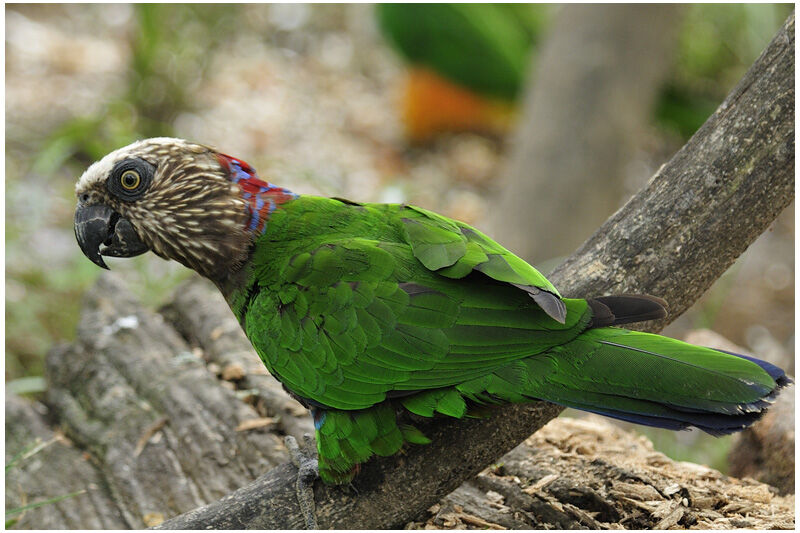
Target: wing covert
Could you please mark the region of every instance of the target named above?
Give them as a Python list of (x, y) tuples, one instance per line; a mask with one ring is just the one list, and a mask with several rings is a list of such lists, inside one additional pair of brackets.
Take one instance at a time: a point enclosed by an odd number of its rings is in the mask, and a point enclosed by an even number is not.
[(536, 269), (476, 229), (469, 226), (415, 206), (406, 206), (401, 219), (406, 238), (412, 249), (414, 256), (427, 268), (443, 276), (458, 279), (464, 277), (474, 270), (479, 271), (493, 279), (511, 284), (528, 293), (547, 314), (559, 322), (564, 322), (566, 309), (556, 288)]

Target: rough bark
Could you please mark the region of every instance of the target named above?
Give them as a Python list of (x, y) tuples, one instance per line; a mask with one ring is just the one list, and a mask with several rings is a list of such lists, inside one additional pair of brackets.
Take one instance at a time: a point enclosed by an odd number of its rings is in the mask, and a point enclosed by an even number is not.
[(507, 247), (524, 258), (535, 263), (551, 258), (567, 256), (619, 207), (625, 196), (630, 164), (650, 123), (658, 92), (671, 67), (676, 35), (682, 9), (679, 5), (661, 4), (587, 5), (571, 4), (560, 8), (535, 64), (509, 158), (496, 208), (491, 211), (488, 222), (490, 231)]
[(20, 506), (84, 490), (89, 492), (75, 497), (80, 499), (80, 505), (71, 505), (68, 499), (64, 504), (45, 506), (21, 516), (17, 527), (48, 529), (70, 528), (113, 529), (128, 527), (112, 495), (105, 487), (103, 474), (98, 464), (59, 432), (49, 427), (47, 418), (50, 413), (44, 404), (29, 402), (11, 394), (5, 394), (6, 464), (10, 463), (14, 455), (32, 446), (37, 440), (43, 444), (49, 443), (42, 451), (6, 471), (6, 510)]
[(793, 13), (769, 45), (716, 111), (680, 151), (651, 178), (647, 185), (605, 223), (572, 255), (553, 272), (552, 278), (561, 279), (580, 272), (579, 285), (561, 284), (565, 294), (595, 295), (612, 292), (648, 291), (670, 301), (671, 317), (677, 317), (715, 281), (792, 200), (794, 193), (794, 17)]
[(777, 497), (770, 487), (752, 480), (728, 478), (715, 470), (691, 463), (677, 462), (654, 450), (650, 441), (614, 426), (609, 420), (592, 415), (584, 419), (561, 418), (554, 420), (477, 477), (464, 484), (426, 512), (427, 521), (408, 524), (410, 528), (469, 529), (666, 529), (671, 528), (716, 529), (748, 528), (759, 529), (793, 529), (794, 497)]
[(240, 390), (251, 391), (255, 406), (263, 417), (272, 417), (277, 428), (281, 433), (292, 435), (301, 442), (304, 433), (314, 434), (313, 423), (307, 415), (307, 411), (299, 402), (288, 396), (280, 383), (268, 373), (262, 362), (254, 356), (252, 346), (242, 332), (239, 323), (227, 309), (227, 304), (220, 293), (200, 284), (189, 284), (175, 294), (174, 298), (161, 312), (191, 344), (200, 348), (211, 367), (225, 379), (233, 381)]
[[(673, 461), (655, 450), (647, 439), (621, 429), (602, 417), (590, 416), (583, 420), (564, 418), (555, 419), (478, 476), (466, 482), (405, 527), (412, 529), (582, 529), (657, 528), (671, 525), (703, 529), (733, 528), (788, 529), (793, 527), (794, 498), (776, 496), (773, 488), (752, 480), (729, 478), (714, 470), (694, 464)], [(27, 496), (27, 502), (39, 501), (54, 495), (88, 489), (85, 493), (57, 504), (29, 511), (15, 527), (58, 528), (122, 528), (127, 524), (106, 484), (96, 459), (47, 427), (47, 410), (42, 404), (28, 402), (10, 395), (6, 397), (7, 463), (10, 449), (24, 447), (35, 435), (51, 445), (7, 473), (6, 508), (11, 509)], [(255, 484), (223, 500), (225, 510), (235, 516), (255, 516), (280, 502), (261, 500)], [(198, 294), (210, 289), (203, 284), (194, 282), (186, 286)], [(156, 523), (160, 513), (152, 513), (145, 522)], [(235, 527), (240, 523), (233, 521), (213, 525)], [(154, 481), (168, 483), (171, 472)], [(291, 477), (291, 468), (282, 473)]]
[(238, 400), (233, 390), (220, 386), (216, 377), (208, 371), (203, 361), (162, 317), (144, 309), (114, 276), (102, 276), (96, 286), (87, 293), (78, 332), (79, 342), (48, 353), (46, 370), (48, 379), (47, 404), (53, 407), (63, 429), (73, 442), (90, 453), (98, 464), (124, 521), (116, 527), (141, 527), (221, 497), (252, 480), (258, 474), (285, 461), (287, 457), (279, 437), (271, 433), (235, 431), (238, 424), (261, 417), (250, 405)]
[[(38, 481), (61, 495), (71, 487), (96, 481), (99, 488), (72, 501), (39, 509), (19, 525), (38, 528), (40, 513), (53, 513), (52, 525), (63, 512), (63, 527), (141, 527), (218, 499), (225, 498), (162, 523), (163, 528), (297, 528), (302, 526), (294, 491), (294, 467), (286, 463), (286, 452), (277, 434), (259, 429), (240, 431), (242, 424), (271, 417), (281, 432), (297, 434), (305, 430), (302, 422), (290, 422), (294, 408), (257, 368), (257, 362), (223, 307), (198, 305), (207, 297), (191, 285), (181, 290), (165, 314), (182, 335), (161, 316), (141, 308), (112, 276), (104, 276), (87, 295), (76, 344), (51, 351), (47, 362), (49, 421), (55, 421), (89, 461), (77, 462), (77, 455), (64, 446), (65, 467)], [(719, 110), (680, 153), (636, 196), (550, 278), (567, 294), (594, 295), (608, 292), (641, 291), (668, 297), (675, 315), (690, 305), (767, 226), (793, 196), (794, 15)], [(319, 524), (324, 528), (400, 528), (556, 416), (561, 408), (542, 402), (498, 409), (491, 419), (458, 421), (443, 419), (423, 421), (419, 426), (433, 441), (431, 445), (410, 447), (403, 455), (369, 461), (350, 487), (315, 486)], [(7, 410), (47, 439), (48, 429), (37, 412), (7, 399)], [(229, 372), (226, 388), (215, 375), (237, 364), (242, 372)], [(102, 510), (102, 519), (82, 516), (92, 505)], [(655, 332), (664, 324), (652, 323), (646, 328)], [(279, 465), (251, 483), (252, 478), (275, 465)]]

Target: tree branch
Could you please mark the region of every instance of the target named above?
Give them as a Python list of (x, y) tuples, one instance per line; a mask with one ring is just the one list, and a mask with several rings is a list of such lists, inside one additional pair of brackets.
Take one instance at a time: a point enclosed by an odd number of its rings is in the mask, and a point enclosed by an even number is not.
[[(730, 95), (697, 133), (638, 193), (552, 274), (551, 279), (566, 295), (592, 296), (613, 292), (646, 292), (664, 297), (670, 302), (672, 319), (688, 308), (767, 227), (792, 200), (794, 188), (794, 13)], [(318, 485), (315, 489), (319, 522), (322, 528), (399, 528), (559, 414), (560, 408), (543, 402), (502, 408), (491, 419), (473, 420), (436, 419), (419, 424), (434, 443), (424, 446), (410, 446), (405, 454), (368, 461), (353, 483), (353, 488)], [(217, 502), (164, 522), (161, 528), (299, 528), (303, 526), (294, 493), (294, 467), (284, 464)], [(659, 331), (664, 322), (647, 324), (646, 330)]]
[[(535, 262), (545, 258), (566, 257), (617, 209), (626, 191), (629, 165), (651, 122), (657, 97), (670, 70), (684, 7), (678, 4), (600, 4), (569, 4), (558, 8), (541, 48), (531, 58), (532, 83), (528, 83), (523, 106), (502, 177), (502, 184), (485, 225), (508, 248), (524, 259)], [(564, 223), (564, 206), (581, 215)], [(547, 227), (547, 232), (530, 232), (530, 227)]]

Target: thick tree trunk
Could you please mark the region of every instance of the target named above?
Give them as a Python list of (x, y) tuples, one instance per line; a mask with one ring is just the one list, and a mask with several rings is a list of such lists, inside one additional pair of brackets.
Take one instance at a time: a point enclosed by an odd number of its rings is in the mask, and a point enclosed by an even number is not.
[(681, 6), (666, 4), (580, 5), (572, 4), (561, 7), (536, 62), (521, 118), (504, 175), (496, 208), (491, 211), (488, 222), (490, 232), (513, 252), (534, 263), (550, 258), (567, 256), (619, 207), (625, 195), (630, 163), (650, 123), (653, 109), (660, 88), (671, 67)]
[[(285, 449), (277, 434), (253, 427), (271, 423), (282, 433), (298, 435), (309, 427), (300, 410), (279, 391), (275, 382), (258, 369), (257, 361), (220, 298), (193, 284), (182, 289), (162, 316), (147, 311), (129, 297), (113, 276), (104, 276), (87, 295), (76, 344), (51, 351), (47, 363), (49, 413), (44, 414), (12, 397), (6, 399), (7, 431), (19, 443), (34, 436), (48, 439), (56, 422), (71, 441), (63, 439), (37, 457), (40, 477), (26, 474), (35, 464), (7, 477), (7, 507), (44, 484), (56, 491), (42, 496), (56, 496), (88, 483), (96, 487), (74, 504), (63, 503), (31, 511), (20, 525), (31, 527), (142, 527), (217, 499), (224, 498), (162, 523), (163, 528), (297, 528), (303, 526), (294, 492), (294, 467), (286, 463)], [(674, 317), (689, 306), (763, 230), (793, 198), (794, 182), (794, 15), (703, 129), (640, 192), (550, 277), (565, 294), (587, 296), (626, 291), (654, 293), (670, 300)], [(424, 421), (420, 427), (434, 442), (427, 446), (411, 446), (404, 454), (369, 461), (350, 487), (314, 486), (321, 528), (401, 528), (556, 416), (561, 408), (542, 402), (501, 408), (489, 419), (464, 421), (441, 419)], [(669, 506), (662, 527), (680, 513)], [(651, 323), (646, 328), (656, 332), (664, 323)], [(217, 372), (229, 380), (222, 387)]]

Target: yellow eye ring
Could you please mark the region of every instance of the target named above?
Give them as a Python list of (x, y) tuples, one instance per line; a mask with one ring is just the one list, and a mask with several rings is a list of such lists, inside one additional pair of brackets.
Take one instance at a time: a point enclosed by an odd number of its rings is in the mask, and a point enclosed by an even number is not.
[(139, 173), (134, 170), (125, 170), (120, 177), (120, 183), (122, 187), (126, 190), (131, 191), (136, 189), (141, 183), (141, 179)]

